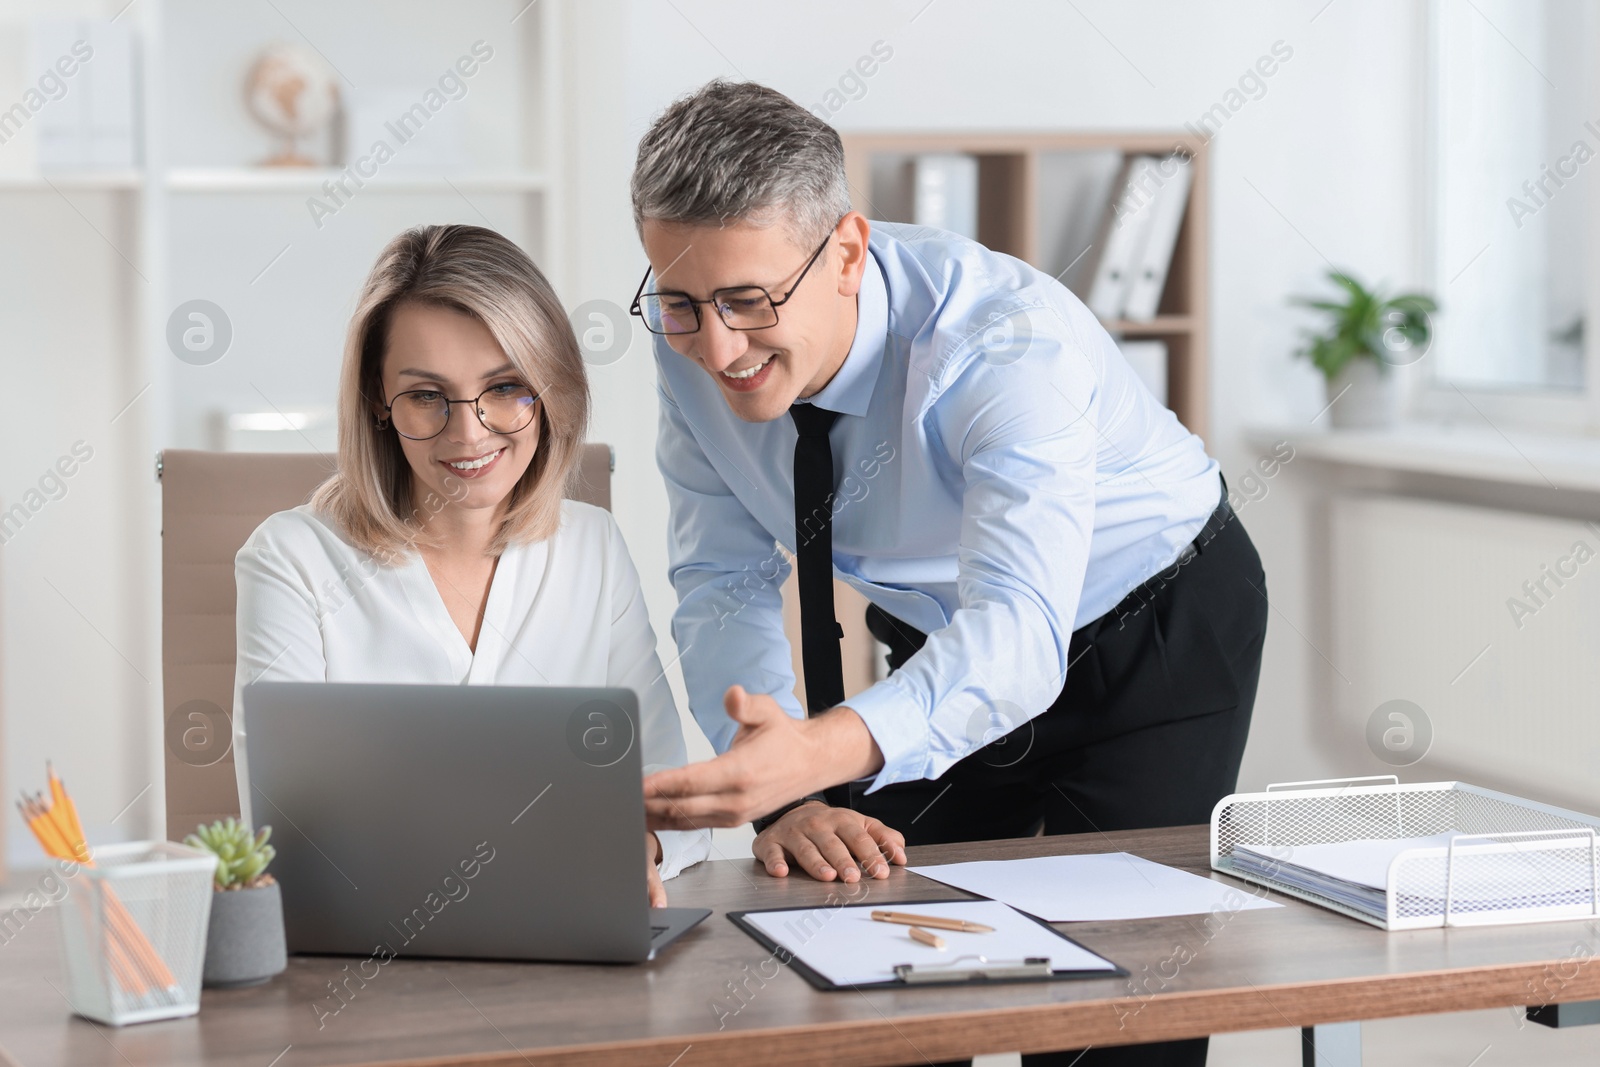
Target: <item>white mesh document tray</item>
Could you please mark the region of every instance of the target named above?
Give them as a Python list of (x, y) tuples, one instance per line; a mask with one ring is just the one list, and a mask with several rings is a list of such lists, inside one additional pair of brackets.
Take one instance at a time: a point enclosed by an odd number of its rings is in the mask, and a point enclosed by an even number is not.
[(1209, 826), (1212, 869), (1294, 896), (1389, 930), (1552, 921), (1600, 916), (1600, 819), (1459, 782), (1403, 784), (1393, 775), (1269, 785), (1264, 792), (1228, 795), (1215, 806)]

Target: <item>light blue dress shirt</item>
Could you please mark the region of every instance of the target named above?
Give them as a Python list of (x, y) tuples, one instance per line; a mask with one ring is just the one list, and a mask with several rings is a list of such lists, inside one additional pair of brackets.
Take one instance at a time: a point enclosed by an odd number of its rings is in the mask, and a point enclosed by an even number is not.
[[(808, 402), (843, 413), (830, 432), (836, 471), (832, 540), (834, 573), (890, 615), (928, 634), (926, 646), (890, 676), (845, 701), (864, 721), (886, 760), (869, 788), (939, 775), (985, 743), (1049, 707), (1063, 688), (1071, 633), (1114, 607), (1132, 588), (1172, 564), (1220, 501), (1218, 463), (1139, 380), (1094, 315), (1061, 284), (1024, 263), (960, 237), (919, 227), (873, 222), (853, 344), (838, 374)], [(669, 574), (680, 602), (672, 623), (693, 714), (718, 752), (727, 750), (737, 730), (721, 704), (729, 684), (771, 694), (792, 716), (801, 717), (779, 593), (796, 543), (792, 462), (797, 433), (791, 418), (747, 424), (731, 411), (707, 371), (656, 337), (660, 414), (657, 456), (670, 501)]]

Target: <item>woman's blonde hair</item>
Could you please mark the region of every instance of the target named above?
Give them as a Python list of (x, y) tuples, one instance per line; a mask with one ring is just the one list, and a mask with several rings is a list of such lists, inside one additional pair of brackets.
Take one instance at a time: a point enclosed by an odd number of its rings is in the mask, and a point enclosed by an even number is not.
[(436, 511), (447, 503), (431, 491), (420, 506), (413, 496), (413, 474), (393, 428), (380, 428), (379, 419), (386, 400), (382, 384), (382, 362), (395, 309), (406, 304), (436, 305), (467, 314), (483, 323), (541, 401), (536, 452), (526, 472), (512, 490), (490, 551), (497, 554), (513, 543), (546, 539), (558, 529), (562, 497), (573, 474), (589, 422), (590, 398), (581, 352), (560, 301), (543, 273), (515, 243), (490, 229), (467, 225), (432, 225), (410, 228), (393, 239), (380, 254), (364, 286), (346, 338), (338, 401), (338, 472), (315, 492), (311, 505), (333, 519), (352, 544), (389, 562), (419, 542), (423, 507)]

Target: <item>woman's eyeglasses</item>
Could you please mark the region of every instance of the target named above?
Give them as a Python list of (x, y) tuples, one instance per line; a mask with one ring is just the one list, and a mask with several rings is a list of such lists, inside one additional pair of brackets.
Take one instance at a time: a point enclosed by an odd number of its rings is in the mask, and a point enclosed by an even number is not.
[(443, 432), (449, 421), (452, 405), (469, 404), (484, 427), (494, 433), (506, 435), (520, 431), (532, 421), (539, 396), (530, 387), (519, 383), (502, 383), (488, 388), (476, 398), (453, 400), (436, 390), (410, 390), (398, 394), (385, 405), (387, 420), (392, 420), (397, 433), (411, 440), (428, 440)]

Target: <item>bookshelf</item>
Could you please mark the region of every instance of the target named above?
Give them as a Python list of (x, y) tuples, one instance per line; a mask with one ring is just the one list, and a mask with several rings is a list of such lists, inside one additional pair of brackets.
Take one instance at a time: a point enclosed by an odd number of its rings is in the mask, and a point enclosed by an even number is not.
[(965, 153), (978, 159), (978, 241), (1058, 277), (1082, 298), (1089, 279), (1082, 267), (1093, 259), (1089, 252), (1123, 156), (1144, 153), (1162, 156), (1181, 149), (1193, 159), (1193, 182), (1156, 318), (1141, 322), (1108, 320), (1106, 330), (1125, 339), (1158, 339), (1167, 345), (1168, 404), (1184, 425), (1204, 440), (1209, 429), (1208, 335), (1209, 161), (1205, 142), (1186, 132), (1155, 131), (1138, 133), (1082, 132), (963, 133), (959, 132), (867, 132), (842, 135), (854, 206), (870, 218), (901, 222), (911, 221), (908, 202), (895, 188), (895, 175), (908, 159), (926, 153)]

